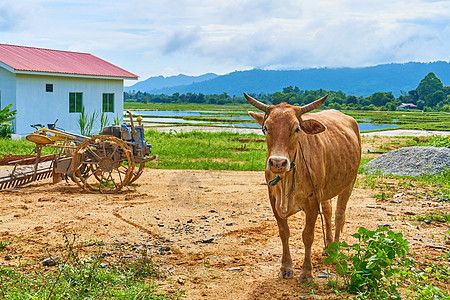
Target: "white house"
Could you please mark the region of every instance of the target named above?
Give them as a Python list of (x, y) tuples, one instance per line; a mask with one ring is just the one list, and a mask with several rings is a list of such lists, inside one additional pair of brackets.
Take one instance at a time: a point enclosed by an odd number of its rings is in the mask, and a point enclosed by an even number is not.
[[(95, 112), (100, 116), (103, 111), (111, 122), (118, 117), (122, 120), (123, 110), (123, 84), (125, 79), (138, 79), (138, 76), (88, 53), (84, 53), (0, 44), (0, 108), (12, 104), (17, 111), (16, 119), (14, 125), (15, 134), (24, 135), (35, 131), (30, 125), (39, 123), (44, 124), (51, 124), (58, 118), (57, 126), (71, 132), (80, 133), (78, 122), (81, 109), (84, 105), (86, 114), (90, 116)], [(98, 120), (94, 128), (99, 129), (100, 124)]]

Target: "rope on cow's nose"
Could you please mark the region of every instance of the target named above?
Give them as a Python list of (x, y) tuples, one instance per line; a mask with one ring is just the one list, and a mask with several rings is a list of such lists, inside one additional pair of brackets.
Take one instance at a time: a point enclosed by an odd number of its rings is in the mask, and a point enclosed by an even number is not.
[(268, 184), (271, 186), (275, 186), (279, 181), (283, 179), (283, 178), (278, 175), (268, 182)]

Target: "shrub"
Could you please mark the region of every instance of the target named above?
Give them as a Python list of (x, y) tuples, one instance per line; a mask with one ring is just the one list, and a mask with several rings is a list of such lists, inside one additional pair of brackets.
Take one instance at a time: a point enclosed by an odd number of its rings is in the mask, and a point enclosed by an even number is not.
[(14, 116), (15, 114), (16, 116), (17, 112), (16, 110), (11, 111), (10, 108), (12, 107), (12, 103), (0, 110), (0, 137), (10, 137), (11, 133), (13, 133), (12, 125), (12, 121), (16, 118)]
[(336, 273), (343, 278), (345, 286), (349, 292), (358, 294), (362, 296), (385, 299), (386, 298), (393, 298), (400, 299), (400, 295), (397, 289), (399, 285), (399, 276), (403, 266), (409, 266), (410, 260), (406, 257), (409, 250), (408, 245), (408, 241), (404, 239), (402, 234), (391, 231), (386, 228), (381, 226), (375, 232), (362, 227), (358, 229), (358, 233), (351, 235), (359, 240), (359, 242), (350, 246), (344, 242), (331, 242), (326, 252), (329, 256), (325, 260), (324, 264), (336, 264)]

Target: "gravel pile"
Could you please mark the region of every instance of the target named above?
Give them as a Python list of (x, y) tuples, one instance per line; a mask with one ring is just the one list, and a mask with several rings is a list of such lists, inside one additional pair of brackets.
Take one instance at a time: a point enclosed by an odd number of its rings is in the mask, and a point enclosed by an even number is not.
[(412, 147), (406, 147), (386, 153), (374, 159), (365, 165), (365, 170), (367, 174), (379, 173), (387, 175), (389, 174), (403, 176), (409, 176), (416, 177), (425, 174), (440, 174), (444, 170), (450, 168), (450, 148), (440, 147), (423, 147), (416, 146)]

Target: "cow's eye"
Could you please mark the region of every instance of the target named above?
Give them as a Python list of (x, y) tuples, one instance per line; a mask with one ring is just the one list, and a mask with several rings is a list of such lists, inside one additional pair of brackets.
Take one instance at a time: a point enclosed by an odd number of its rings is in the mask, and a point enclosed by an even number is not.
[(298, 127), (295, 129), (295, 133), (299, 133), (300, 131), (300, 127)]

